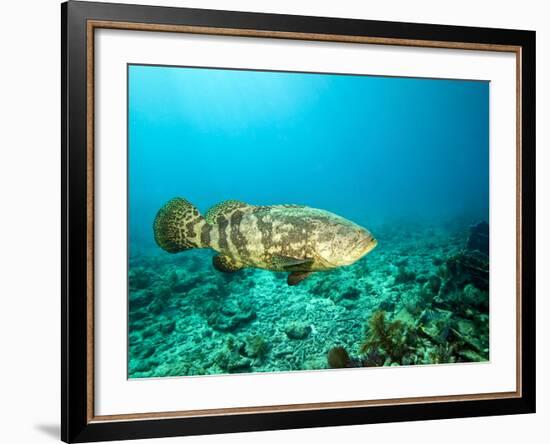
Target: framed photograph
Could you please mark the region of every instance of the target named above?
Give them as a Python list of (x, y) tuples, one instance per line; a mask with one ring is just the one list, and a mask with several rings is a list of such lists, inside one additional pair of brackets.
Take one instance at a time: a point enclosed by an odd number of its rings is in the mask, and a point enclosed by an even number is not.
[(62, 5), (62, 440), (81, 442), (535, 412), (535, 32), (527, 31), (68, 1)]

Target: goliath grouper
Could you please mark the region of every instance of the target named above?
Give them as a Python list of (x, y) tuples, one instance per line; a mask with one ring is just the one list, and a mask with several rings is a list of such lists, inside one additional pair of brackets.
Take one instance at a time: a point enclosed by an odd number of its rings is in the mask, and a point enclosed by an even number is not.
[(214, 206), (203, 217), (191, 203), (181, 198), (174, 198), (165, 204), (158, 212), (154, 222), (154, 234), (157, 244), (167, 252), (175, 253), (194, 248), (210, 248), (220, 253), (213, 258), (213, 265), (219, 271), (232, 272), (249, 267), (290, 273), (287, 280), (288, 285), (296, 285), (313, 272), (324, 271), (352, 264), (371, 251), (378, 244), (369, 231), (350, 221), (327, 211), (296, 205), (255, 206), (233, 200), (225, 201)]

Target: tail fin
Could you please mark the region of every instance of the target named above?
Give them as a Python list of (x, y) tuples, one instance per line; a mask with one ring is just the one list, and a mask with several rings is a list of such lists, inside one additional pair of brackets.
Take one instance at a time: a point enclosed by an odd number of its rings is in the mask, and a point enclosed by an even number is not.
[(208, 244), (210, 228), (203, 216), (199, 213), (198, 209), (186, 200), (181, 198), (174, 198), (165, 204), (158, 212), (155, 219), (153, 227), (155, 240), (159, 246), (167, 252), (174, 253), (194, 248), (204, 248), (209, 246)]

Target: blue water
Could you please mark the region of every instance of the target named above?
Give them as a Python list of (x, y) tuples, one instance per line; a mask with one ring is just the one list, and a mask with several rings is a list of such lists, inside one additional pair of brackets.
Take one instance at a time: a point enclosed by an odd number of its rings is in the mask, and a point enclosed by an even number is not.
[(297, 203), (326, 209), (366, 225), (391, 220), (448, 220), (456, 217), (473, 220), (488, 219), (489, 161), (488, 127), (489, 82), (446, 80), (166, 67), (131, 65), (129, 69), (129, 159), (130, 239), (151, 243), (151, 222), (162, 203), (175, 196), (183, 196), (203, 211), (222, 200), (237, 199), (253, 204)]
[[(200, 290), (208, 279), (223, 279), (214, 274), (204, 252), (186, 252), (176, 256), (162, 252), (153, 240), (152, 224), (157, 211), (167, 200), (180, 195), (197, 206), (201, 212), (224, 200), (235, 199), (256, 205), (295, 203), (328, 210), (369, 228), (379, 239), (379, 246), (371, 255), (380, 272), (397, 282), (399, 256), (410, 250), (424, 251), (419, 257), (439, 257), (444, 261), (463, 247), (471, 224), (489, 220), (489, 82), (479, 81), (385, 77), (369, 76), (130, 65), (128, 69), (128, 166), (130, 266), (176, 281), (195, 273), (203, 278), (179, 293), (178, 298)], [(144, 354), (137, 349), (156, 336), (141, 335), (149, 326), (140, 318), (135, 325), (136, 368), (130, 365), (130, 374), (136, 376), (202, 374), (240, 370), (225, 363), (208, 365), (208, 356), (181, 359), (188, 364), (171, 364), (161, 356)], [(372, 305), (372, 285), (381, 299), (398, 291), (369, 274), (370, 293), (359, 285), (359, 301), (346, 308), (348, 314), (368, 307), (372, 314), (378, 306)], [(258, 319), (229, 333), (214, 329), (202, 341), (226, 341), (226, 335), (246, 342), (248, 328), (265, 333), (269, 321), (262, 323), (261, 309), (252, 307)], [(243, 366), (249, 371), (271, 371), (295, 368), (278, 362), (277, 345), (271, 344), (262, 365)], [(438, 260), (428, 265), (411, 257), (407, 269), (416, 274), (437, 274)], [(270, 271), (247, 272), (248, 280), (253, 282), (260, 298), (269, 291), (260, 289), (264, 279), (275, 279)], [(156, 309), (159, 322), (180, 322), (173, 302), (169, 309)], [(248, 286), (231, 289), (238, 305), (248, 298)], [(304, 357), (295, 369), (318, 368), (320, 360)], [(385, 310), (389, 319), (400, 310), (390, 304)], [(368, 320), (364, 316), (357, 320), (361, 336)], [(486, 321), (470, 319), (463, 312), (458, 318), (481, 325)], [(397, 290), (413, 294), (416, 282)], [(452, 355), (459, 361), (466, 355), (461, 348)], [(453, 311), (451, 306), (430, 307), (426, 309)], [(396, 268), (387, 272), (381, 270), (391, 262)], [(307, 302), (312, 296), (303, 294), (307, 286), (299, 290)], [(401, 230), (394, 239), (388, 234), (393, 230)], [(226, 280), (219, 292), (229, 291)], [(150, 255), (164, 262), (148, 262)], [(318, 351), (324, 360), (326, 349)], [(194, 367), (188, 361), (204, 363)], [(219, 353), (214, 345), (210, 355)], [(175, 269), (176, 276), (165, 277)], [(148, 325), (157, 325), (152, 317)], [(180, 262), (195, 260), (192, 265)]]

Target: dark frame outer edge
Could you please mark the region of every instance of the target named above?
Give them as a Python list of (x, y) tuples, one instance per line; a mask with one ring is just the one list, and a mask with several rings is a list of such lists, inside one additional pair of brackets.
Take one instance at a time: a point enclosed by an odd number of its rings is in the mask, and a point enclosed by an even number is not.
[[(66, 442), (83, 442), (266, 430), (405, 421), (527, 413), (535, 412), (535, 31), (525, 31), (433, 25), (251, 13), (70, 1), (61, 5), (62, 105), (61, 139), (62, 143), (62, 243), (62, 290), (61, 313), (62, 380), (61, 439)], [(522, 47), (522, 136), (523, 140), (522, 161), (522, 266), (523, 280), (521, 284), (523, 297), (522, 316), (522, 397), (509, 399), (315, 410), (202, 417), (88, 423), (86, 412), (87, 397), (86, 338), (86, 219), (86, 19), (267, 30), (326, 34), (363, 35), (378, 37), (518, 45)]]
[(62, 97), (62, 181), (62, 222), (63, 228), (62, 239), (62, 335), (62, 405), (61, 436), (65, 442), (75, 442), (80, 434), (87, 429), (86, 406), (87, 369), (86, 350), (87, 335), (86, 327), (86, 175), (86, 18), (90, 12), (88, 7), (82, 8), (80, 3), (69, 2), (62, 5), (62, 78), (63, 82)]
[(68, 170), (66, 166), (67, 158), (67, 130), (68, 126), (67, 101), (67, 6), (65, 2), (61, 7), (61, 115), (61, 199), (61, 309), (61, 430), (61, 439), (66, 442), (69, 436), (68, 431), (68, 407), (69, 403), (67, 399), (68, 389), (66, 382), (68, 381), (68, 373), (67, 368), (68, 358), (67, 354), (68, 348), (66, 344), (67, 336), (68, 319), (67, 312), (67, 288), (66, 284), (67, 274), (67, 255), (66, 251), (67, 245), (67, 201), (66, 197), (67, 187), (67, 177)]
[(522, 114), (521, 118), (522, 130), (522, 198), (521, 202), (522, 214), (522, 255), (521, 259), (522, 269), (522, 314), (522, 398), (530, 412), (534, 413), (536, 409), (536, 246), (536, 81), (536, 35), (534, 31), (525, 33), (521, 43), (522, 49)]

